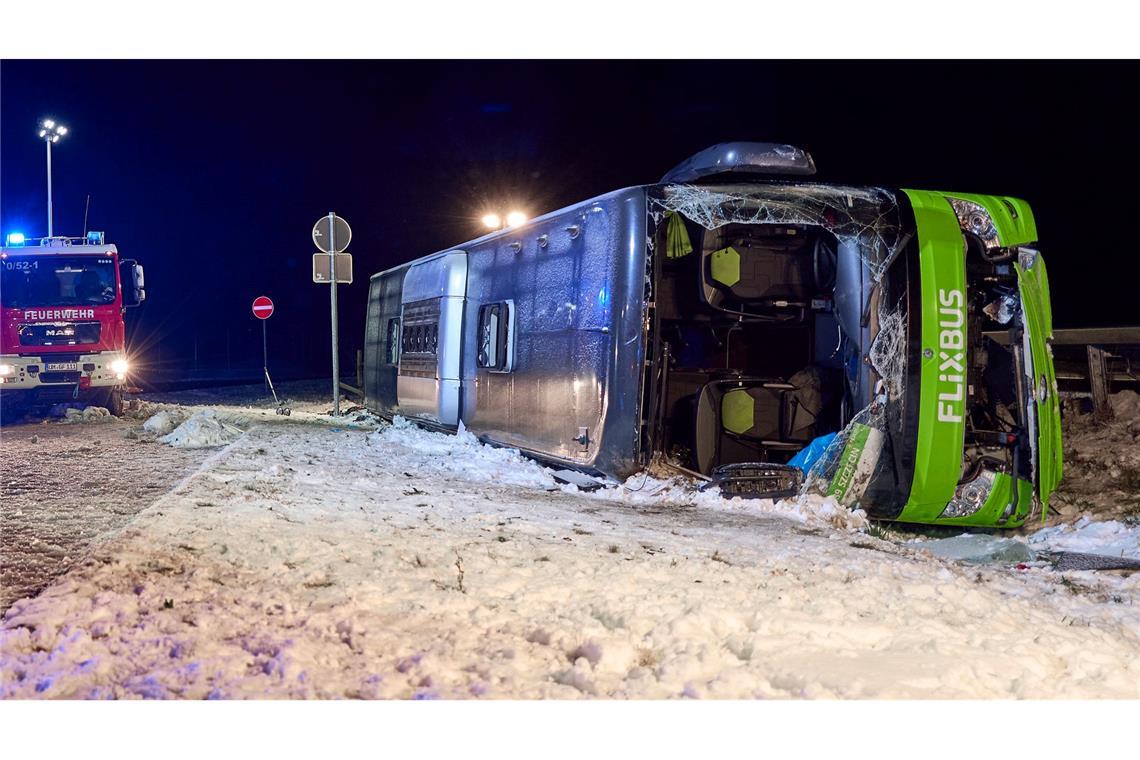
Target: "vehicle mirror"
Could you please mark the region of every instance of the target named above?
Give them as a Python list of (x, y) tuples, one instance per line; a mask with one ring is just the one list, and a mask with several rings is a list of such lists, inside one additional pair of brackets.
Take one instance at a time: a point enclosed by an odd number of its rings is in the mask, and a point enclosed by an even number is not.
[(120, 280), (122, 285), (123, 303), (124, 307), (132, 307), (140, 305), (146, 299), (145, 288), (145, 280), (143, 266), (132, 260), (125, 260), (120, 263)]
[(136, 302), (140, 304), (146, 300), (144, 269), (142, 265), (137, 263), (133, 265), (132, 274)]

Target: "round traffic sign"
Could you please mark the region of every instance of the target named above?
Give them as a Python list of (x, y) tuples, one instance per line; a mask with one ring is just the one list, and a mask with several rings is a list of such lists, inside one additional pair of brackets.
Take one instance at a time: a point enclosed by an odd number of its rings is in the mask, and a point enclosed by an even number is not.
[[(331, 213), (329, 216), (321, 217), (314, 226), (312, 232), (312, 238), (319, 250), (325, 253), (344, 252), (347, 248), (351, 240), (352, 234), (349, 224), (342, 218)], [(335, 241), (332, 239), (335, 232)]]
[(259, 296), (253, 302), (252, 307), (252, 311), (255, 317), (262, 320), (268, 319), (274, 313), (274, 305), (271, 299), (265, 296)]

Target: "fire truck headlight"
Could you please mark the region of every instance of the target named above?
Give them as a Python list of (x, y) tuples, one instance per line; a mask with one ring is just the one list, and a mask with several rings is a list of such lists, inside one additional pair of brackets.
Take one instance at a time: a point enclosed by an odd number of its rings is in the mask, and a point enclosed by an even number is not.
[(120, 358), (112, 361), (109, 369), (122, 379), (128, 371), (129, 367), (128, 360)]
[(14, 365), (8, 364), (0, 364), (0, 377), (4, 377), (12, 375), (15, 373), (15, 369)]

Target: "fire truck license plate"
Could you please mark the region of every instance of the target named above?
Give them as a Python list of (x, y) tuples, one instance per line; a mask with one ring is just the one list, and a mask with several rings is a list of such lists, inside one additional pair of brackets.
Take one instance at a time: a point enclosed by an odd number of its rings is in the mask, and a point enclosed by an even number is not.
[(78, 371), (78, 363), (74, 362), (47, 362), (45, 371)]

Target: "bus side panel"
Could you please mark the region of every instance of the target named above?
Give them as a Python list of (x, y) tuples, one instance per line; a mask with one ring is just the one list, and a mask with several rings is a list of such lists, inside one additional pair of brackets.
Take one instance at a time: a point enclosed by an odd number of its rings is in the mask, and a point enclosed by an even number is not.
[[(640, 331), (634, 337), (634, 344), (617, 351), (615, 337), (628, 337), (621, 321), (634, 312), (639, 331), (641, 323), (641, 291), (637, 291), (637, 303), (628, 303), (630, 256), (637, 258), (639, 288), (644, 288), (644, 191), (637, 189), (601, 197), (471, 248), (463, 358), (464, 422), (470, 429), (492, 440), (580, 466), (593, 466), (608, 472), (607, 462), (636, 458), (635, 410), (640, 396), (640, 363), (629, 361), (629, 353), (640, 351)], [(483, 306), (508, 302), (513, 320), (513, 365), (509, 371), (497, 372), (478, 366), (480, 313)], [(614, 404), (632, 418), (621, 425), (622, 433), (609, 442), (607, 409)], [(631, 217), (638, 231), (629, 230)]]
[(614, 235), (611, 243), (614, 247), (611, 287), (604, 297), (611, 303), (610, 330), (610, 369), (607, 376), (606, 405), (602, 444), (594, 464), (599, 470), (623, 479), (639, 471), (648, 460), (648, 452), (642, 452), (642, 407), (647, 349), (646, 299), (648, 276), (648, 225), (647, 195), (644, 187), (620, 192), (614, 195)]
[(375, 412), (390, 415), (397, 413), (397, 364), (390, 361), (391, 357), (398, 357), (402, 289), (406, 267), (372, 277), (370, 284), (365, 332), (364, 359), (364, 382), (365, 406)]
[(402, 294), (402, 343), (397, 381), (398, 408), (402, 414), (447, 426), (457, 426), (460, 416), (460, 357), (467, 272), (467, 254), (461, 251), (453, 251), (413, 263), (405, 276)]

